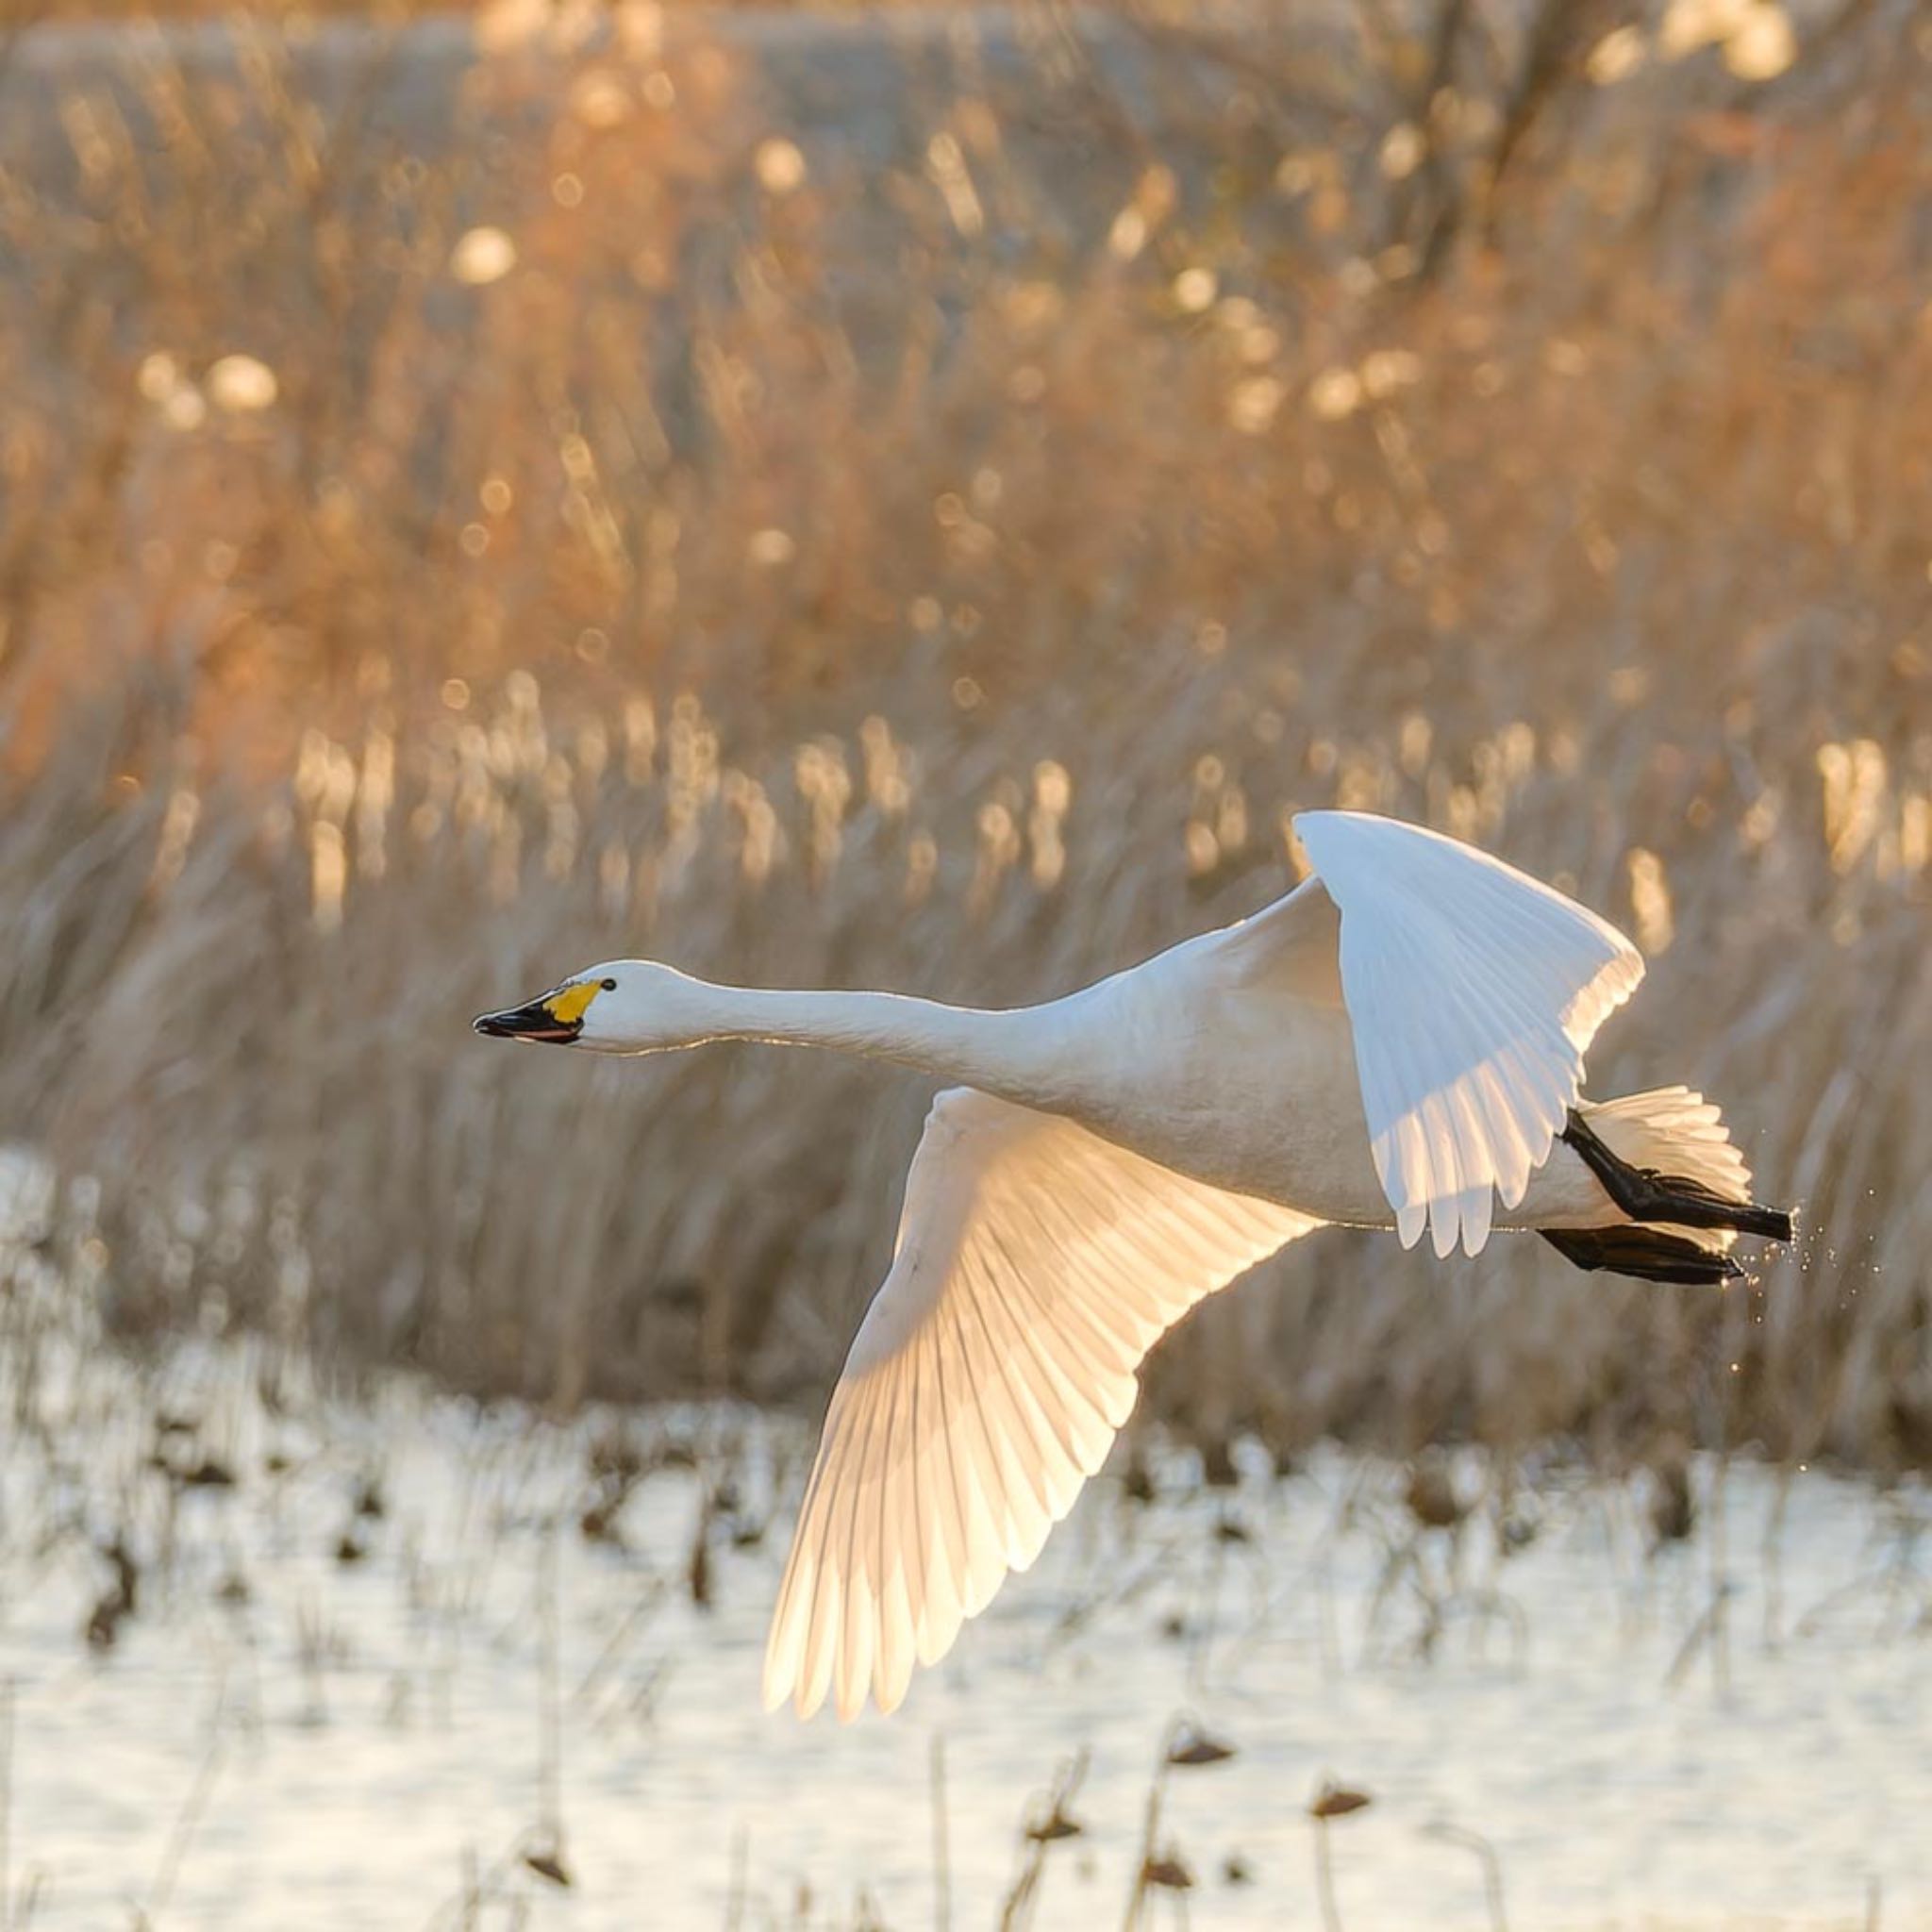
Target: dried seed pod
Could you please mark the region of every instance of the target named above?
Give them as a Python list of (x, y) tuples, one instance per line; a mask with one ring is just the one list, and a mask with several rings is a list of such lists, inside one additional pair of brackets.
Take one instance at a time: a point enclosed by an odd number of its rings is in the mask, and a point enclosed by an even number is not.
[(1203, 1766), (1226, 1761), (1237, 1755), (1235, 1747), (1190, 1724), (1176, 1733), (1167, 1754), (1167, 1763), (1172, 1766), (1188, 1767)]
[(1192, 1889), (1195, 1882), (1191, 1872), (1175, 1848), (1171, 1847), (1162, 1857), (1146, 1858), (1141, 1869), (1141, 1882), (1144, 1887), (1185, 1890)]
[(522, 1853), (522, 1863), (530, 1871), (560, 1889), (570, 1889), (575, 1880), (562, 1857), (560, 1844), (532, 1846)]
[(1368, 1793), (1329, 1783), (1325, 1782), (1309, 1806), (1309, 1815), (1317, 1820), (1325, 1821), (1357, 1811), (1369, 1806), (1373, 1801)]
[(1058, 1801), (1045, 1820), (1029, 1824), (1025, 1828), (1025, 1837), (1035, 1843), (1046, 1843), (1082, 1835), (1085, 1829), (1083, 1824), (1067, 1814)]
[(1411, 1470), (1405, 1493), (1405, 1502), (1418, 1524), (1425, 1528), (1450, 1528), (1460, 1523), (1468, 1513), (1468, 1507), (1457, 1495), (1451, 1470), (1445, 1461), (1433, 1458), (1417, 1462)]

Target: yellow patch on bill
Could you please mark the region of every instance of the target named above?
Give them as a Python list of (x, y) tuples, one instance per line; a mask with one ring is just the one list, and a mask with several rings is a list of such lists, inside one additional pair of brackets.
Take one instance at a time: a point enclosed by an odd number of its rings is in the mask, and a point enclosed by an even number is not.
[(567, 1024), (580, 1022), (601, 989), (599, 982), (591, 979), (565, 986), (542, 1001), (543, 1008), (559, 1023)]

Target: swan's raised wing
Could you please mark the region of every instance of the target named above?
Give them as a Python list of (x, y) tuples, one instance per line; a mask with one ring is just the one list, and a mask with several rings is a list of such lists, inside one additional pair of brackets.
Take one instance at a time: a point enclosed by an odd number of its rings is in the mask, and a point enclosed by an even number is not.
[(910, 1169), (894, 1261), (858, 1332), (831, 1401), (774, 1616), (763, 1676), (768, 1708), (791, 1697), (808, 1717), (832, 1693), (841, 1719), (856, 1715), (870, 1689), (883, 1711), (901, 1702), (915, 1661), (935, 1662), (1011, 1571), (1025, 1569), (1102, 1460), (1137, 1398), (1136, 1369), (1152, 1343), (1192, 1305), (1317, 1223), (1291, 1211), (1195, 1182), (1105, 1141), (1072, 1123), (959, 1088), (939, 1095)]
[(1514, 1208), (1577, 1097), (1584, 1051), (1604, 1019), (1632, 992), (1643, 974), (1642, 958), (1625, 938), (1599, 917), (1493, 858), (1434, 832), (1365, 814), (1318, 810), (1298, 815), (1294, 827), (1340, 915), (1340, 967), (1375, 1168), (1406, 1247), (1414, 1245), (1428, 1224), (1437, 1255), (1447, 1256), (1459, 1235), (1467, 1254), (1479, 1252), (1491, 1230), (1493, 1188)]

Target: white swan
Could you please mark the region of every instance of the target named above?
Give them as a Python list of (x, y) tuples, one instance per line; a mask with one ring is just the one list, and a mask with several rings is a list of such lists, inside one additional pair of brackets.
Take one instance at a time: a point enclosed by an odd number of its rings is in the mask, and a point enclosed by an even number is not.
[(1714, 1108), (1680, 1087), (1596, 1104), (1579, 1097), (1583, 1053), (1601, 1023), (1639, 984), (1641, 958), (1616, 929), (1545, 886), (1447, 837), (1369, 815), (1318, 810), (1294, 821), (1314, 875), (1252, 919), (1192, 940), (1065, 998), (1013, 1011), (971, 1010), (879, 992), (760, 991), (716, 986), (644, 960), (600, 964), (523, 1007), (477, 1019), (479, 1032), (622, 1054), (729, 1039), (824, 1046), (886, 1058), (958, 1084), (937, 1097), (908, 1175), (895, 1257), (832, 1396), (770, 1634), (763, 1691), (809, 1716), (832, 1693), (841, 1717), (900, 1703), (915, 1662), (934, 1662), (1010, 1571), (1027, 1567), (1131, 1411), (1143, 1354), (1191, 1307), (1279, 1247), (1325, 1222), (1393, 1226), (1408, 1247), (1428, 1228), (1437, 1254), (1481, 1251), (1493, 1226), (1538, 1229), (1577, 1265), (1681, 1282), (1724, 1279), (1735, 1229), (1789, 1240), (1789, 1216), (1750, 1204), (1747, 1173)]

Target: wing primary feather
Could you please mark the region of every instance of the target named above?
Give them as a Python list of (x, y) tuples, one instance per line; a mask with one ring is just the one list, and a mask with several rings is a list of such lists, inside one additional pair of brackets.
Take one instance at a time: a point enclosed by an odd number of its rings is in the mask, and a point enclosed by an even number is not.
[(764, 1693), (768, 1709), (783, 1702), (803, 1670), (805, 1642), (818, 1561), (817, 1526), (822, 1517), (821, 1500), (827, 1467), (838, 1460), (837, 1441), (842, 1409), (849, 1405), (849, 1390), (835, 1390), (822, 1431), (823, 1445), (808, 1481), (799, 1512), (799, 1526), (783, 1577), (767, 1654)]
[(832, 1490), (834, 1514), (826, 1541), (832, 1560), (821, 1564), (821, 1594), (816, 1600), (808, 1648), (815, 1653), (823, 1646), (832, 1664), (832, 1687), (839, 1714), (845, 1717), (851, 1707), (847, 1692), (850, 1649), (852, 1599), (862, 1594), (863, 1567), (858, 1541), (861, 1512), (866, 1497), (866, 1446), (869, 1441), (872, 1416), (878, 1399), (878, 1377), (869, 1374), (859, 1387), (842, 1440), (842, 1481)]
[[(1084, 1416), (1091, 1427), (1113, 1428), (1099, 1403), (1092, 1388), (1082, 1386), (1076, 1374), (1051, 1356), (1036, 1356), (1049, 1371), (1070, 1425), (1078, 1428)], [(1071, 1299), (1050, 1309), (1030, 1288), (1025, 1272), (1016, 1269), (1011, 1277), (1016, 1294), (1025, 1299), (1042, 1336), (1051, 1332), (1072, 1346), (1072, 1337), (1066, 1332), (1071, 1323), (1061, 1324), (1057, 1316), (1081, 1316), (1077, 1302)]]
[(943, 1413), (936, 1402), (933, 1341), (928, 1324), (916, 1332), (910, 1347), (915, 1358), (909, 1377), (912, 1412), (911, 1527), (920, 1555), (917, 1595), (912, 1607), (914, 1657), (920, 1662), (929, 1661), (925, 1650), (927, 1626), (941, 1597), (957, 1599), (958, 1586), (949, 1552), (944, 1507), (935, 1485), (936, 1447), (943, 1434)]
[[(973, 1506), (955, 1445), (954, 1419), (959, 1398), (951, 1386), (955, 1379), (948, 1372), (946, 1339), (941, 1322), (930, 1323), (934, 1357), (934, 1381), (940, 1413), (940, 1425), (937, 1436), (946, 1486), (939, 1516), (946, 1536), (952, 1584), (950, 1613), (962, 1616), (970, 1592), (971, 1562), (968, 1547), (974, 1526)], [(941, 1645), (941, 1651), (958, 1626), (956, 1620), (947, 1629)]]
[(916, 1454), (916, 1440), (901, 1416), (911, 1390), (898, 1358), (892, 1363), (880, 1452), (874, 1556), (877, 1626), (874, 1649), (874, 1690), (882, 1711), (895, 1704), (894, 1684), (902, 1684), (901, 1658), (910, 1658), (910, 1591), (906, 1568), (909, 1556), (900, 1514), (911, 1460)]
[[(956, 1363), (966, 1385), (966, 1398), (959, 1424), (974, 1453), (966, 1460), (964, 1475), (979, 1500), (981, 1520), (991, 1533), (968, 1538), (969, 1585), (965, 1606), (967, 1616), (977, 1615), (998, 1584), (1008, 1553), (1019, 1545), (1019, 1524), (1006, 1480), (1004, 1441), (996, 1429), (986, 1388), (982, 1387), (981, 1364), (974, 1360), (965, 1328), (967, 1296), (961, 1295), (953, 1312), (961, 1350)], [(984, 1365), (989, 1383), (996, 1364), (990, 1361)]]
[(991, 1549), (1004, 1550), (1010, 1538), (1010, 1524), (1003, 1500), (993, 1488), (999, 1463), (980, 1397), (977, 1373), (967, 1344), (964, 1324), (963, 1296), (956, 1295), (947, 1311), (952, 1342), (948, 1381), (957, 1391), (948, 1420), (963, 1439), (968, 1453), (958, 1468), (970, 1503), (964, 1544), (967, 1563), (963, 1598), (966, 1616), (976, 1614)]
[[(1079, 1464), (1079, 1447), (1068, 1407), (1074, 1381), (1053, 1360), (1027, 1324), (1017, 1319), (1019, 1309), (1015, 1308), (1013, 1351), (1008, 1359), (1014, 1374), (1015, 1393), (1024, 1399), (1029, 1414), (1031, 1439), (1043, 1471), (1054, 1454), (1068, 1463)], [(1017, 1277), (1015, 1286), (1024, 1293), (1024, 1286)]]
[[(997, 1445), (996, 1463), (1001, 1472), (1001, 1491), (1008, 1500), (1010, 1549), (1025, 1540), (1018, 1513), (1022, 1495), (1029, 1497), (1042, 1513), (1048, 1510), (1044, 1474), (1041, 1467), (1044, 1444), (1036, 1440), (1018, 1394), (1024, 1385), (1021, 1375), (991, 1375), (978, 1391), (988, 1424), (990, 1440)], [(982, 1269), (979, 1273), (979, 1292), (962, 1295), (962, 1305), (975, 1324), (985, 1346), (985, 1360), (1010, 1368), (1021, 1366), (1029, 1349), (1024, 1332)]]
[(837, 1653), (836, 1637), (843, 1575), (837, 1562), (838, 1513), (841, 1504), (848, 1513), (853, 1507), (853, 1485), (850, 1481), (851, 1445), (867, 1392), (861, 1383), (839, 1418), (839, 1432), (829, 1442), (828, 1480), (818, 1514), (808, 1527), (817, 1545), (812, 1588), (806, 1615), (797, 1702), (800, 1716), (809, 1716), (821, 1707), (831, 1690)]
[(987, 1242), (1000, 1257), (1015, 1291), (1026, 1295), (1050, 1332), (1081, 1356), (1103, 1366), (1122, 1353), (1119, 1340), (1095, 1318), (1081, 1289), (1101, 1292), (1124, 1290), (1129, 1286), (1100, 1267), (1076, 1241), (1069, 1240), (1066, 1225), (1037, 1210), (1028, 1214), (1021, 1232), (1031, 1232), (1038, 1247), (1052, 1255), (1056, 1288), (1074, 1291), (1056, 1293), (1050, 1307), (1032, 1288), (1031, 1279), (1040, 1263), (1029, 1269), (1025, 1257), (1001, 1229), (988, 1229)]

